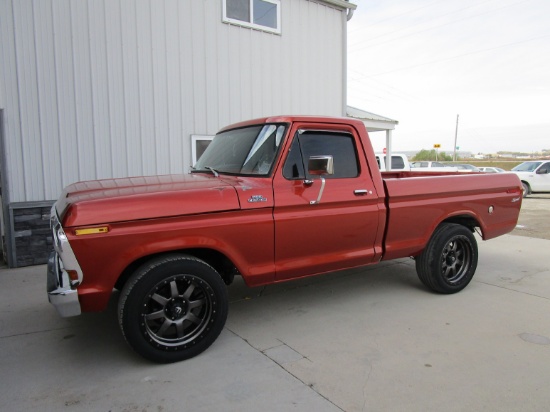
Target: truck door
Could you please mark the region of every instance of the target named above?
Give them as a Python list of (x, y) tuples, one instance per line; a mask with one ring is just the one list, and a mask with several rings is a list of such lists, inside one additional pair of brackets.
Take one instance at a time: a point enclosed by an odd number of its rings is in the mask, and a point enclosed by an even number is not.
[(531, 187), (533, 191), (537, 191), (546, 192), (550, 191), (550, 162), (546, 162), (536, 170), (534, 175), (532, 181)]
[[(281, 280), (367, 264), (372, 262), (380, 251), (375, 245), (380, 243), (379, 227), (383, 227), (384, 214), (379, 211), (379, 197), (375, 190), (360, 142), (353, 129), (345, 131), (308, 129), (295, 130), (285, 157), (274, 178), (275, 263), (277, 280)], [(333, 174), (319, 175), (309, 167), (311, 160), (328, 158), (333, 162)]]

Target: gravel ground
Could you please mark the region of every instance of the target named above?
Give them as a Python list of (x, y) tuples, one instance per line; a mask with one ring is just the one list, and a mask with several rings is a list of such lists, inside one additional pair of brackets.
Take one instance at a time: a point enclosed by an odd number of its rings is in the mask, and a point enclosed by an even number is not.
[(523, 199), (522, 205), (517, 228), (511, 233), (514, 235), (524, 236), (550, 240), (550, 194), (534, 194)]

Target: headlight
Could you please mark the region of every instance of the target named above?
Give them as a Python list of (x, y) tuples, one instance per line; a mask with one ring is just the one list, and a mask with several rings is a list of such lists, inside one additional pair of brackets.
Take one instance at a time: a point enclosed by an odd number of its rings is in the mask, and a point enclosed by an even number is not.
[(61, 252), (63, 249), (63, 244), (67, 242), (68, 242), (67, 236), (66, 235), (64, 231), (61, 227), (59, 227), (56, 232), (57, 237), (56, 242), (56, 243), (60, 250)]

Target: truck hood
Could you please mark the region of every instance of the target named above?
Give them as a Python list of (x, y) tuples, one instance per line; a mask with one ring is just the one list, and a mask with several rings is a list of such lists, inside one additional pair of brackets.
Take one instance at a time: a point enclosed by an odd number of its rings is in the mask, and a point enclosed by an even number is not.
[(175, 216), (226, 211), (240, 209), (239, 197), (233, 185), (219, 178), (212, 176), (197, 174), (188, 175), (172, 175), (124, 178), (78, 182), (66, 187), (56, 205), (56, 210), (65, 226), (70, 227)]

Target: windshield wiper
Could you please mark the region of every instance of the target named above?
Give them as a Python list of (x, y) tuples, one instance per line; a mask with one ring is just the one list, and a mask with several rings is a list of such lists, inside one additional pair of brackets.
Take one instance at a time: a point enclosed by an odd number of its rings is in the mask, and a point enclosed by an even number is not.
[(210, 170), (216, 178), (217, 177), (219, 176), (219, 173), (213, 168), (209, 166), (205, 166), (205, 169)]
[(191, 166), (190, 168), (191, 173), (201, 173), (207, 171), (211, 172), (215, 177), (219, 177), (219, 173), (213, 168), (209, 166), (205, 166), (204, 168), (200, 169), (194, 168), (196, 167)]

